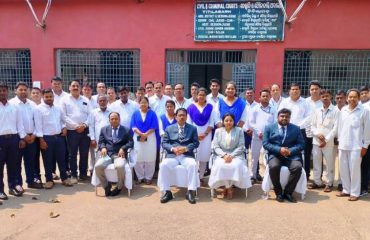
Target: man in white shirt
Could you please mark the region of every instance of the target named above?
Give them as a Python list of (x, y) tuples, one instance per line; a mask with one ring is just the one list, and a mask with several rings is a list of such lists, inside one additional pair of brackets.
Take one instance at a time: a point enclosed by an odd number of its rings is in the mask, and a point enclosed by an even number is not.
[(144, 98), (145, 94), (145, 88), (141, 86), (140, 86), (136, 88), (135, 98), (135, 102), (139, 104), (143, 96)]
[(152, 97), (154, 94), (154, 85), (152, 81), (149, 81), (145, 83), (145, 96), (148, 98)]
[(214, 78), (210, 80), (210, 87), (211, 93), (206, 96), (207, 103), (209, 103), (213, 105), (213, 107), (215, 107), (219, 100), (219, 99), (224, 97), (225, 96), (220, 93), (219, 94), (220, 89), (220, 85), (221, 85), (219, 80)]
[(348, 105), (343, 108), (340, 114), (338, 125), (339, 157), (341, 178), (343, 186), (343, 191), (336, 196), (341, 197), (349, 197), (348, 201), (356, 201), (359, 199), (361, 188), (361, 162), (362, 158), (366, 153), (370, 144), (370, 112), (361, 105), (359, 104), (360, 92), (356, 89), (350, 89), (347, 93), (347, 99)]
[(253, 132), (252, 140), (251, 144), (252, 164), (252, 181), (254, 182), (258, 181), (262, 181), (262, 177), (260, 175), (258, 171), (259, 165), (260, 153), (262, 146), (263, 133), (266, 126), (273, 123), (277, 121), (277, 112), (276, 108), (269, 103), (270, 99), (270, 92), (267, 88), (260, 91), (260, 103), (250, 111), (249, 120), (249, 125)]
[(279, 106), (283, 99), (281, 92), (281, 89), (279, 84), (273, 84), (271, 87), (271, 95), (270, 104), (276, 108), (277, 109), (279, 109)]
[(157, 114), (158, 118), (160, 118), (160, 116), (166, 113), (166, 104), (167, 100), (171, 100), (171, 98), (165, 95), (164, 96), (162, 91), (163, 87), (163, 83), (161, 82), (157, 82), (154, 84), (154, 88), (155, 94), (150, 98), (149, 99), (150, 108)]
[(325, 159), (325, 166), (326, 168), (323, 175), (325, 184), (324, 192), (331, 192), (333, 187), (335, 168), (334, 141), (334, 137), (336, 136), (337, 124), (338, 119), (340, 112), (331, 104), (332, 96), (331, 92), (326, 89), (322, 89), (320, 94), (323, 107), (315, 111), (312, 117), (311, 124), (311, 129), (313, 136), (313, 149), (312, 153), (313, 157), (313, 174), (314, 182), (307, 187), (310, 189), (316, 189), (322, 187), (322, 183), (321, 179), (323, 163), (323, 156)]
[(64, 122), (61, 110), (53, 104), (54, 100), (52, 89), (44, 89), (42, 92), (44, 101), (35, 109), (35, 116), (36, 134), (40, 141), (40, 148), (42, 149), (42, 153), (44, 165), (46, 182), (43, 186), (47, 189), (51, 189), (54, 185), (52, 172), (53, 168), (53, 162), (57, 162), (60, 175), (62, 181), (62, 185), (67, 186), (73, 186), (70, 179), (67, 175), (65, 162), (66, 146), (65, 137), (67, 133)]
[(115, 89), (112, 87), (108, 87), (107, 90), (108, 102), (108, 106), (109, 106), (114, 103), (117, 99), (116, 99), (117, 97)]
[(89, 170), (92, 174), (96, 160), (100, 157), (98, 154), (97, 149), (100, 133), (102, 127), (109, 125), (109, 116), (110, 112), (111, 112), (109, 108), (107, 108), (108, 101), (108, 97), (105, 95), (100, 95), (97, 97), (97, 101), (99, 106), (100, 107), (95, 109), (90, 113), (88, 123), (89, 121), (89, 135), (91, 140), (90, 145), (90, 149), (92, 148), (94, 152), (94, 159), (92, 156), (90, 159), (89, 166)]
[(192, 103), (196, 103), (197, 102), (197, 98), (200, 86), (199, 83), (195, 82), (194, 81), (191, 85), (191, 99), (190, 99)]
[(173, 93), (173, 89), (171, 84), (166, 84), (164, 88), (164, 95), (165, 95), (171, 98), (172, 101), (174, 97)]
[(84, 82), (82, 86), (82, 95), (89, 100), (90, 106), (93, 109), (98, 108), (97, 99), (92, 96), (93, 90), (93, 88), (91, 84), (87, 82)]
[(100, 95), (106, 95), (107, 93), (107, 89), (105, 83), (101, 81), (99, 81), (96, 86), (96, 88), (97, 94), (91, 97), (93, 98), (96, 103), (97, 101), (97, 97)]
[(175, 96), (174, 101), (176, 106), (175, 111), (180, 108), (184, 108), (187, 109), (192, 102), (184, 97), (184, 85), (181, 83), (177, 83), (174, 88), (175, 90), (174, 92)]
[(24, 139), (26, 135), (23, 125), (20, 110), (15, 106), (7, 101), (8, 93), (8, 86), (5, 82), (0, 82), (0, 147), (1, 151), (0, 158), (0, 200), (7, 200), (8, 198), (4, 191), (4, 185), (3, 181), (4, 173), (4, 165), (7, 164), (7, 174), (8, 180), (9, 194), (16, 196), (22, 196), (22, 192), (21, 192), (16, 189), (17, 181), (17, 153), (21, 149), (26, 148), (26, 143)]
[(27, 144), (25, 148), (19, 151), (17, 163), (18, 172), (17, 183), (17, 191), (24, 192), (22, 185), (23, 181), (21, 171), (22, 173), (22, 159), (24, 160), (24, 164), (26, 175), (26, 181), (29, 188), (34, 188), (38, 189), (42, 188), (42, 185), (40, 177), (40, 172), (38, 172), (37, 165), (39, 165), (37, 157), (37, 152), (38, 150), (35, 132), (34, 114), (34, 110), (36, 106), (32, 101), (28, 99), (28, 85), (24, 82), (18, 82), (16, 85), (16, 96), (8, 102), (12, 104), (19, 108), (21, 115), (23, 126), (26, 133), (26, 137), (24, 139)]
[[(248, 151), (250, 149), (253, 133), (253, 131), (251, 127), (249, 122), (250, 120), (250, 114), (253, 108), (257, 106), (258, 106), (258, 104), (255, 100), (255, 92), (254, 88), (250, 87), (247, 87), (245, 91), (246, 107), (246, 117), (244, 120), (245, 124), (244, 124), (243, 128), (245, 132), (245, 146)], [(263, 179), (259, 177), (258, 178), (259, 181)]]
[(80, 95), (80, 80), (72, 80), (69, 85), (70, 95), (62, 100), (61, 106), (62, 112), (64, 115), (66, 124), (67, 132), (67, 141), (69, 152), (69, 163), (71, 171), (71, 183), (78, 184), (77, 176), (78, 178), (77, 169), (77, 154), (79, 151), (79, 177), (81, 181), (87, 180), (88, 156), (90, 143), (90, 139), (88, 135), (88, 116), (92, 110), (89, 103), (88, 99)]
[(53, 91), (54, 97), (54, 105), (58, 107), (62, 106), (61, 105), (61, 100), (65, 97), (69, 95), (69, 94), (64, 91), (63, 92), (62, 85), (62, 78), (56, 76), (52, 78), (51, 82), (51, 86)]
[[(300, 127), (302, 135), (303, 135), (304, 139), (308, 141), (306, 135), (305, 129), (307, 125), (311, 120), (311, 107), (305, 99), (300, 96), (301, 92), (300, 85), (296, 83), (292, 83), (290, 86), (289, 97), (285, 98), (281, 103), (279, 107), (279, 110), (286, 108), (291, 111), (291, 117), (290, 122)], [(309, 180), (310, 169), (309, 162), (311, 161), (307, 160), (305, 153), (305, 167), (307, 178)], [(311, 155), (311, 151), (304, 151), (308, 153), (307, 154)]]
[(134, 112), (139, 109), (139, 105), (135, 102), (129, 99), (128, 100), (129, 92), (130, 92), (128, 87), (124, 86), (120, 87), (118, 91), (120, 96), (120, 99), (115, 102), (116, 103), (111, 104), (110, 109), (115, 112), (118, 112), (120, 115), (120, 125), (121, 125), (129, 129), (130, 129), (131, 119)]
[(361, 104), (366, 104), (370, 99), (370, 92), (368, 86), (362, 86), (360, 89), (360, 100)]

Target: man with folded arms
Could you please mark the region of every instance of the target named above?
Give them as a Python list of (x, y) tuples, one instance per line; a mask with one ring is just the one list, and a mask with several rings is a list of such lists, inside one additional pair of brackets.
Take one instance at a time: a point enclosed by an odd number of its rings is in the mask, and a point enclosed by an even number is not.
[(44, 102), (39, 105), (35, 110), (35, 115), (36, 135), (40, 141), (40, 146), (42, 153), (45, 171), (46, 183), (44, 184), (44, 188), (49, 189), (53, 188), (54, 184), (53, 179), (53, 163), (57, 162), (62, 182), (62, 185), (69, 187), (73, 185), (67, 175), (65, 162), (66, 146), (65, 137), (67, 133), (61, 110), (54, 105), (54, 95), (52, 89), (44, 89), (42, 92)]
[[(299, 127), (296, 125), (290, 123), (291, 110), (284, 108), (278, 112), (278, 122), (267, 126), (265, 129), (263, 136), (263, 146), (268, 152), (268, 160), (269, 172), (276, 196), (277, 202), (283, 202), (285, 198), (290, 202), (296, 202), (296, 201), (292, 194), (300, 178), (302, 171), (302, 152), (305, 145), (303, 137)], [(290, 174), (287, 185), (285, 187), (284, 192), (280, 183), (280, 171), (282, 166), (288, 167)]]
[(351, 89), (347, 91), (347, 99), (348, 105), (341, 110), (340, 116), (338, 122), (339, 160), (340, 174), (343, 186), (343, 191), (336, 196), (341, 197), (349, 197), (348, 201), (356, 201), (359, 199), (361, 187), (361, 165), (362, 157), (366, 155), (367, 149), (370, 144), (370, 112), (359, 103), (360, 93), (357, 89)]
[[(95, 170), (96, 174), (105, 190), (105, 196), (114, 196), (118, 195), (121, 191), (124, 185), (125, 167), (125, 162), (127, 158), (127, 153), (128, 149), (133, 148), (134, 143), (131, 135), (128, 129), (120, 124), (120, 117), (119, 113), (115, 112), (111, 112), (109, 115), (109, 121), (110, 125), (106, 126), (101, 129), (98, 145), (101, 157), (95, 164)], [(111, 191), (111, 185), (107, 181), (104, 170), (113, 163), (117, 171), (118, 181), (116, 188)]]
[(337, 124), (338, 119), (340, 111), (335, 108), (331, 103), (332, 95), (330, 91), (326, 89), (321, 89), (320, 95), (323, 106), (319, 109), (316, 110), (313, 114), (311, 124), (311, 129), (313, 137), (313, 149), (312, 153), (313, 157), (313, 174), (314, 182), (307, 187), (310, 189), (316, 189), (322, 187), (322, 183), (321, 179), (323, 162), (323, 156), (325, 159), (325, 163), (326, 169), (324, 172), (323, 176), (325, 179), (325, 185), (324, 192), (331, 192), (332, 190), (334, 179), (335, 158), (334, 149), (334, 137), (336, 136)]

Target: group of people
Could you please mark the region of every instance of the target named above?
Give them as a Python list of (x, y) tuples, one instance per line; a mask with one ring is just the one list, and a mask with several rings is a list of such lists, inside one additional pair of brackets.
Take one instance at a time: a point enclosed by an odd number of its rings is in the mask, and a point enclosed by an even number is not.
[[(310, 97), (302, 98), (300, 84), (292, 83), (289, 88), (289, 97), (283, 98), (279, 84), (274, 84), (268, 89), (261, 89), (257, 103), (254, 89), (250, 87), (244, 90), (244, 96), (237, 96), (237, 85), (233, 82), (227, 82), (223, 96), (220, 92), (221, 84), (218, 79), (210, 80), (210, 93), (196, 83), (191, 84), (191, 98), (186, 98), (184, 85), (179, 83), (174, 86), (160, 82), (147, 82), (144, 87), (138, 87), (133, 95), (128, 87), (119, 87), (117, 93), (114, 88), (107, 88), (104, 82), (98, 82), (94, 96), (92, 84), (75, 80), (69, 82), (69, 93), (62, 91), (62, 78), (54, 77), (51, 81), (51, 89), (30, 88), (25, 82), (17, 82), (15, 90), (16, 97), (8, 100), (9, 90), (6, 84), (0, 82), (0, 200), (8, 199), (3, 182), (4, 165), (7, 167), (9, 194), (21, 197), (23, 193), (22, 164), (23, 159), (28, 188), (51, 189), (60, 177), (63, 186), (71, 187), (79, 181), (87, 181), (94, 171), (108, 196), (117, 196), (124, 186), (125, 167), (129, 150), (135, 158), (134, 170), (138, 184), (151, 184), (158, 172), (158, 185), (163, 194), (160, 201), (166, 203), (172, 199), (170, 175), (177, 165), (182, 165), (187, 171), (188, 190), (186, 197), (190, 204), (196, 203), (196, 189), (207, 184), (205, 177), (209, 173), (208, 186), (213, 189), (223, 188), (224, 198), (232, 199), (234, 187), (246, 189), (263, 179), (259, 172), (261, 152), (267, 160), (269, 174), (273, 185), (277, 201), (296, 202), (292, 194), (303, 170), (309, 180), (313, 161), (313, 180), (308, 186), (309, 190), (323, 188), (324, 192), (332, 192), (334, 183), (335, 161), (338, 154), (340, 176), (337, 197), (347, 197), (351, 202), (368, 193), (370, 162), (370, 151), (367, 150), (370, 144), (370, 93), (367, 87), (338, 92), (334, 95), (316, 80), (309, 83)], [(104, 170), (111, 164), (117, 169), (118, 183), (113, 187), (107, 180)], [(288, 183), (283, 189), (280, 183), (280, 170), (282, 166), (288, 167), (290, 174)], [(40, 151), (42, 156), (45, 173), (45, 183), (41, 181), (40, 162)], [(248, 165), (249, 148), (251, 159), (250, 169)], [(332, 105), (335, 96), (336, 106)], [(58, 165), (59, 176), (56, 171)]]

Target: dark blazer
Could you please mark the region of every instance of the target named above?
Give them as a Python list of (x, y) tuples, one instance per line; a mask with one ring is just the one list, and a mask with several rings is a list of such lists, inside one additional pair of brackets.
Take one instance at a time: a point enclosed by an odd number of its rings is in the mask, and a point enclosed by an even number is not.
[[(304, 150), (305, 144), (304, 140), (299, 127), (293, 124), (289, 124), (287, 127), (286, 139), (285, 137), (284, 143), (282, 143), (282, 139), (279, 131), (279, 127), (278, 123), (274, 123), (267, 126), (264, 131), (263, 138), (263, 145), (264, 149), (268, 151), (268, 161), (274, 157), (281, 159), (286, 159), (290, 161), (297, 160), (302, 160), (302, 151)], [(280, 147), (287, 147), (291, 151), (291, 155), (287, 158), (283, 157), (280, 153)]]
[(112, 129), (111, 125), (109, 125), (102, 128), (101, 131), (98, 143), (98, 148), (100, 151), (103, 147), (107, 149), (107, 153), (111, 158), (113, 154), (118, 154), (119, 150), (122, 149), (125, 151), (126, 158), (127, 156), (127, 151), (129, 148), (133, 148), (134, 143), (131, 135), (128, 129), (121, 125), (119, 126), (118, 135), (118, 141), (114, 143), (113, 144)]
[(172, 147), (182, 146), (186, 146), (188, 148), (188, 152), (183, 153), (186, 157), (187, 156), (195, 158), (194, 151), (199, 145), (199, 141), (198, 138), (197, 129), (193, 126), (187, 123), (185, 123), (184, 130), (185, 137), (183, 141), (179, 141), (179, 133), (178, 124), (174, 124), (167, 127), (165, 131), (165, 133), (162, 140), (162, 146), (166, 152), (168, 157), (172, 158), (177, 156), (174, 152), (170, 151)]

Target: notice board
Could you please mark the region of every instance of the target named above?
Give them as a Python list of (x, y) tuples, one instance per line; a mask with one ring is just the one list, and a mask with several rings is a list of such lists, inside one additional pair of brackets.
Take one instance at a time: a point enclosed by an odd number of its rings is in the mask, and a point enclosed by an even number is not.
[(268, 0), (249, 0), (251, 1), (235, 2), (207, 2), (201, 3), (199, 2), (195, 4), (194, 31), (194, 35), (195, 41), (240, 41), (244, 42), (259, 41), (284, 41), (284, 16), (279, 4), (278, 1)]

